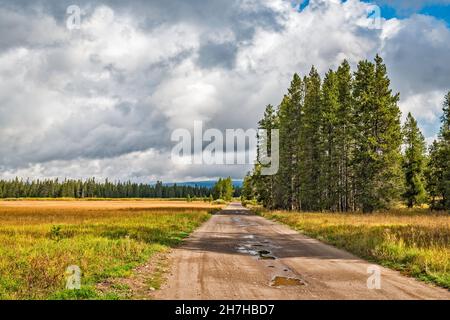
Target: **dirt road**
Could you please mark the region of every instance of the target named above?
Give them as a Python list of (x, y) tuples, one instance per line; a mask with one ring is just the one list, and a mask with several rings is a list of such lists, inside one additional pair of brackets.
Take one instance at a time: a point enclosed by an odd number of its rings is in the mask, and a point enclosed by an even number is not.
[[(368, 263), (346, 252), (304, 236), (287, 227), (254, 215), (238, 204), (232, 204), (226, 209), (215, 215), (188, 238), (182, 246), (174, 250), (169, 258), (172, 268), (165, 286), (153, 296), (157, 299), (450, 299), (450, 292), (401, 275), (397, 272)], [(380, 278), (381, 289), (368, 289), (368, 279), (371, 275), (370, 287), (377, 287), (374, 274), (377, 267), (381, 271)]]

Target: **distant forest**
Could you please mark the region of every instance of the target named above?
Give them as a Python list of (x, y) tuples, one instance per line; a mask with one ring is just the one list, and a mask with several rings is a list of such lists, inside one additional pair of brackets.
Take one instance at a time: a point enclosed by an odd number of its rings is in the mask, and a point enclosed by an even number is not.
[(107, 179), (103, 182), (99, 182), (92, 178), (85, 180), (78, 180), (68, 179), (62, 180), (56, 179), (34, 180), (24, 180), (17, 178), (11, 180), (0, 180), (0, 198), (186, 198), (190, 200), (197, 198), (203, 198), (231, 200), (231, 196), (240, 197), (241, 193), (241, 188), (232, 186), (232, 182), (231, 178), (221, 179), (212, 187), (173, 184), (167, 185), (160, 181), (155, 184), (134, 183), (129, 181), (125, 182), (111, 182)]
[[(386, 66), (378, 54), (374, 61), (360, 61), (355, 72), (345, 60), (336, 71), (330, 69), (322, 80), (314, 66), (305, 78), (295, 74), (287, 93), (278, 107), (267, 106), (258, 128), (269, 131), (279, 129), (280, 141), (279, 147), (280, 165), (278, 173), (272, 176), (263, 176), (260, 169), (264, 166), (259, 153), (255, 169), (243, 180), (243, 199), (256, 199), (266, 207), (305, 211), (329, 211), (340, 212), (357, 211), (370, 212), (387, 209), (402, 201), (410, 208), (428, 203), (432, 209), (450, 210), (450, 92), (444, 97), (442, 123), (438, 138), (427, 151), (425, 140), (412, 114), (408, 114), (405, 123), (401, 126), (401, 114), (398, 104), (400, 95), (392, 92)], [(269, 139), (258, 143), (268, 145), (269, 154), (273, 144)]]
[(62, 197), (75, 198), (178, 198), (209, 197), (212, 193), (212, 189), (207, 187), (191, 186), (165, 185), (159, 181), (155, 185), (141, 183), (125, 182), (111, 182), (106, 179), (104, 182), (98, 182), (93, 178), (85, 180), (73, 180), (67, 179), (61, 181), (57, 179), (36, 180), (34, 181), (16, 179), (10, 180), (0, 180), (0, 198), (58, 198)]

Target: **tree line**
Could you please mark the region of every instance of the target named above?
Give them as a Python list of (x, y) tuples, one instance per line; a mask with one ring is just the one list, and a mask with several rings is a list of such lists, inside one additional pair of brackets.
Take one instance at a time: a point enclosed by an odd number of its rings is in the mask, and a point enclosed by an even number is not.
[(233, 186), (233, 183), (231, 177), (229, 177), (225, 179), (219, 178), (219, 179), (214, 186), (212, 190), (212, 195), (214, 200), (221, 199), (227, 201), (231, 201), (233, 196), (235, 196), (239, 197), (240, 195), (239, 190), (240, 192), (240, 188), (236, 188), (236, 190)]
[[(270, 132), (275, 129), (279, 130), (279, 154), (280, 164), (278, 174), (271, 176), (261, 176), (262, 163), (260, 151), (254, 170), (245, 177), (242, 193), (244, 199), (256, 199), (268, 208), (307, 211), (329, 211), (340, 212), (357, 211), (370, 212), (389, 208), (401, 199), (410, 207), (429, 202), (432, 209), (450, 209), (450, 140), (449, 121), (450, 91), (445, 97), (440, 135), (427, 152), (424, 138), (413, 116), (408, 114), (405, 124), (401, 126), (401, 113), (398, 106), (399, 94), (392, 92), (386, 66), (378, 54), (373, 62), (366, 60), (359, 62), (354, 73), (346, 60), (335, 70), (329, 70), (322, 80), (314, 65), (307, 76), (294, 75), (288, 91), (277, 108), (270, 105), (266, 107), (263, 118), (259, 122), (259, 128)], [(272, 147), (271, 138), (264, 141), (260, 138), (259, 144), (265, 143), (270, 154)]]
[(75, 198), (178, 198), (197, 197), (210, 197), (212, 194), (212, 189), (207, 187), (179, 185), (164, 185), (160, 180), (155, 184), (134, 183), (129, 181), (125, 182), (111, 182), (107, 179), (103, 182), (99, 182), (92, 178), (85, 180), (76, 180), (68, 179), (62, 180), (56, 179), (34, 180), (24, 180), (16, 178), (12, 180), (0, 180), (0, 198), (58, 198), (62, 197)]

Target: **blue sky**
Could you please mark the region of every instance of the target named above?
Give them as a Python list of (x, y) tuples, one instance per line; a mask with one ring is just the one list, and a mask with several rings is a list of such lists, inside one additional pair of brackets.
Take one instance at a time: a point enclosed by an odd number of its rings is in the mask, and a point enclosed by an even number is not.
[[(400, 9), (388, 4), (384, 4), (380, 5), (382, 17), (389, 19), (394, 17), (399, 18), (405, 18), (409, 17), (414, 14), (418, 14), (429, 15), (445, 21), (450, 25), (450, 3), (448, 4), (434, 4), (426, 5), (422, 7), (418, 8), (414, 8)], [(377, 1), (365, 1), (365, 2), (377, 4)]]
[[(450, 25), (450, 1), (412, 1), (408, 0), (400, 1), (383, 1), (363, 0), (364, 2), (376, 4), (380, 6), (382, 16), (387, 19), (396, 18), (406, 18), (414, 14), (418, 14), (429, 15), (445, 21)], [(296, 3), (302, 2), (299, 7), (301, 11), (309, 4), (309, 0), (297, 1), (292, 1), (294, 7)], [(413, 3), (408, 6), (408, 2)]]
[(450, 24), (450, 5), (436, 5), (434, 6), (428, 6), (422, 9), (421, 9), (419, 13), (433, 16), (435, 17), (446, 21), (449, 26)]

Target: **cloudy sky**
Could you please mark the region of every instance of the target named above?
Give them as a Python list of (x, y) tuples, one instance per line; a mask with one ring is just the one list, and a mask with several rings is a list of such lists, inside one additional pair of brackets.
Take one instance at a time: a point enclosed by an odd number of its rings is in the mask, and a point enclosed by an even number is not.
[[(372, 5), (365, 1), (314, 0), (306, 1), (266, 0), (172, 0), (136, 1), (46, 0), (0, 0), (0, 177), (60, 177), (81, 178), (91, 176), (116, 179), (181, 181), (229, 176), (241, 179), (250, 166), (179, 165), (171, 162), (170, 155), (174, 143), (170, 141), (171, 132), (178, 128), (192, 128), (194, 120), (202, 120), (207, 128), (254, 128), (267, 103), (278, 105), (294, 72), (306, 73), (313, 63), (322, 74), (347, 58), (353, 66), (361, 59), (372, 59), (378, 51), (387, 63), (394, 90), (401, 93), (401, 108), (404, 113), (411, 111), (418, 120), (429, 142), (437, 135), (443, 96), (450, 88), (450, 0), (378, 1), (382, 17), (377, 26), (371, 16)], [(81, 7), (81, 29), (67, 29), (67, 9), (71, 4)]]

